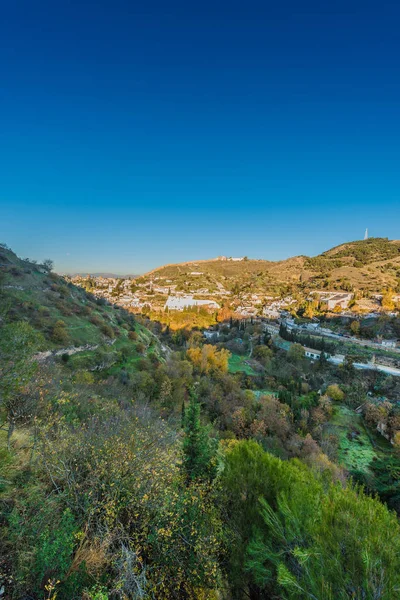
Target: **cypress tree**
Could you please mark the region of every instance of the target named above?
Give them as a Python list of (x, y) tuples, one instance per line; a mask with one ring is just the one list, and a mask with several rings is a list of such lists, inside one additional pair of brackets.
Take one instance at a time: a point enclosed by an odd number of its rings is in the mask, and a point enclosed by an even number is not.
[(181, 413), (181, 428), (184, 428), (185, 424), (185, 402), (183, 398), (182, 402)]
[(188, 480), (199, 478), (207, 478), (212, 477), (212, 470), (211, 460), (215, 452), (213, 444), (209, 437), (207, 428), (201, 424), (200, 417), (200, 404), (195, 394), (191, 390), (189, 403), (185, 411), (184, 424), (184, 429), (185, 435), (183, 443), (183, 450), (184, 454), (183, 467), (186, 473)]

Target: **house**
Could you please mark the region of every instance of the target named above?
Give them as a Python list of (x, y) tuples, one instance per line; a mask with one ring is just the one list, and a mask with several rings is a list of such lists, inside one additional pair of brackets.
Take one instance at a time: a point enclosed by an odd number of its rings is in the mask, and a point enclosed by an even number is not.
[(278, 319), (280, 316), (280, 312), (277, 310), (273, 308), (266, 306), (263, 310), (263, 315), (266, 317), (273, 319)]
[[(320, 327), (318, 322), (314, 322), (312, 323), (308, 323), (303, 325), (302, 328), (311, 331), (317, 331), (319, 328)], [(331, 333), (330, 330), (329, 333)]]
[(285, 322), (284, 320), (284, 324), (289, 332), (290, 331), (295, 327), (295, 320), (292, 318), (286, 318)]
[(346, 309), (349, 305), (349, 304), (353, 297), (353, 293), (333, 293), (331, 294), (321, 295), (320, 299), (321, 303), (323, 303), (327, 306), (328, 310), (332, 310), (337, 307), (339, 307), (342, 309)]
[(219, 335), (219, 331), (207, 330), (202, 332), (204, 333), (203, 334), (206, 339), (209, 340), (215, 338), (213, 339), (218, 339), (220, 334)]
[(202, 307), (209, 309), (219, 309), (220, 307), (215, 301), (206, 299), (202, 300), (194, 299), (193, 296), (187, 295), (183, 296), (169, 296), (164, 306), (164, 310), (173, 310), (182, 311), (186, 308), (193, 307), (193, 306)]
[(396, 348), (397, 343), (396, 340), (382, 340), (381, 344), (383, 347), (390, 348)]
[(308, 358), (316, 360), (319, 360), (321, 355), (321, 351), (320, 351), (305, 347), (304, 349), (305, 351), (305, 356)]
[(257, 316), (258, 312), (257, 308), (252, 306), (239, 306), (236, 310), (235, 312), (243, 316), (251, 317), (253, 316)]

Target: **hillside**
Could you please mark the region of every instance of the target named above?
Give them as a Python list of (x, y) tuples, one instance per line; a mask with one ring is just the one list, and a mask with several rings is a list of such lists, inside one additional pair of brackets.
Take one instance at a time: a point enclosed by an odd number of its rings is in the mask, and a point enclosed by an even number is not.
[(190, 281), (190, 289), (206, 289), (211, 293), (224, 289), (230, 292), (238, 286), (252, 292), (277, 293), (287, 288), (306, 287), (322, 287), (336, 289), (347, 289), (352, 288), (371, 291), (380, 291), (385, 287), (398, 288), (400, 281), (400, 241), (383, 238), (371, 238), (366, 240), (345, 243), (314, 257), (299, 256), (280, 261), (244, 259), (240, 261), (234, 261), (227, 259), (218, 259), (169, 265), (158, 268), (137, 279), (138, 282), (151, 280), (167, 285), (177, 285), (177, 291), (186, 291)]
[(379, 291), (385, 287), (399, 288), (400, 279), (400, 241), (383, 238), (369, 238), (371, 239), (346, 243), (333, 248), (316, 257), (305, 260), (305, 268), (313, 270), (313, 278), (319, 278), (336, 282), (344, 278), (349, 281), (354, 288), (375, 291)]
[[(180, 331), (135, 316), (51, 273), (51, 260), (38, 265), (0, 246), (0, 552), (0, 597), (10, 600), (112, 600), (135, 599), (179, 600), (289, 597), (279, 573), (287, 573), (287, 581), (310, 592), (316, 598), (325, 598), (327, 589), (348, 600), (349, 580), (364, 598), (370, 592), (383, 600), (394, 598), (400, 584), (400, 531), (396, 514), (380, 503), (375, 492), (400, 514), (397, 474), (400, 462), (390, 442), (376, 431), (379, 425), (400, 448), (400, 415), (395, 402), (398, 394), (394, 377), (355, 371), (350, 363), (343, 368), (324, 360), (309, 360), (302, 345), (285, 340), (285, 349), (274, 343), (261, 322), (231, 320), (208, 339), (190, 327)], [(347, 470), (370, 492), (369, 496), (347, 480)], [(309, 555), (306, 571), (298, 568), (298, 556)], [(289, 535), (282, 536), (282, 528), (271, 527), (267, 514), (273, 523), (284, 523)], [(262, 549), (257, 563), (250, 559), (250, 551)], [(259, 577), (261, 567), (271, 573), (268, 580)], [(372, 567), (363, 560), (367, 548)], [(214, 263), (216, 281), (221, 267)], [(354, 412), (361, 404), (364, 414)], [(395, 400), (382, 402), (381, 395)]]
[(3, 245), (0, 249), (0, 326), (6, 323), (22, 321), (29, 323), (40, 336), (40, 355), (44, 358), (55, 356), (70, 356), (71, 366), (90, 369), (109, 368), (116, 363), (122, 368), (127, 365), (132, 365), (142, 356), (153, 353), (161, 358), (163, 354), (160, 344), (153, 334), (135, 320), (133, 315), (118, 307), (111, 306), (103, 300), (97, 298), (51, 271), (51, 266), (40, 265), (27, 259), (21, 259), (11, 250)]

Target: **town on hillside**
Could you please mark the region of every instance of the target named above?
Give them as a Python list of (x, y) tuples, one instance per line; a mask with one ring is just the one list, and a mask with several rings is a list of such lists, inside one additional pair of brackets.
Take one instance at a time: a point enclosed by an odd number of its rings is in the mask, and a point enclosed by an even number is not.
[[(360, 368), (384, 368), (396, 375), (400, 366), (399, 327), (400, 294), (390, 289), (375, 291), (314, 289), (310, 286), (299, 288), (284, 286), (275, 293), (271, 293), (271, 286), (264, 286), (255, 278), (256, 284), (251, 286), (225, 277), (211, 277), (201, 269), (201, 261), (197, 263), (186, 263), (186, 270), (178, 275), (156, 270), (147, 275), (131, 278), (78, 275), (70, 278), (71, 282), (81, 287), (103, 301), (159, 322), (173, 329), (198, 327), (209, 337), (216, 333), (219, 323), (241, 320), (259, 321), (277, 340), (295, 341), (297, 337), (306, 349), (306, 356), (312, 360), (319, 359), (321, 355), (319, 340), (324, 339), (336, 346), (336, 356), (327, 357), (334, 362), (343, 362), (348, 354), (354, 355)], [(216, 261), (242, 262), (248, 259), (219, 257)]]

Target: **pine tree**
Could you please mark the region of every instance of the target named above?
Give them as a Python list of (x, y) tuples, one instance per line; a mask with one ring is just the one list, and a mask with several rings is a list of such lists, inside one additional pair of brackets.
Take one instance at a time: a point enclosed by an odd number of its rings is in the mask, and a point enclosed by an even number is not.
[(183, 398), (182, 402), (181, 413), (181, 428), (184, 428), (185, 426), (185, 415), (186, 417), (185, 410), (185, 401)]
[(213, 467), (211, 463), (213, 457), (215, 453), (215, 446), (213, 442), (209, 437), (207, 428), (201, 424), (200, 417), (200, 404), (194, 392), (190, 390), (190, 400), (188, 405), (185, 410), (184, 427), (185, 436), (183, 443), (183, 450), (184, 454), (183, 467), (186, 473), (188, 479), (205, 478), (211, 478), (213, 475)]

